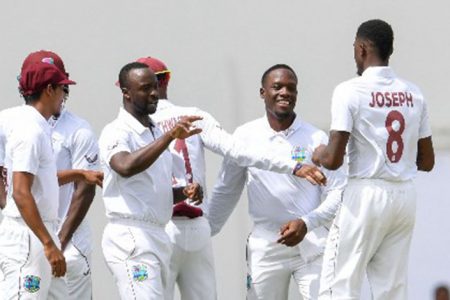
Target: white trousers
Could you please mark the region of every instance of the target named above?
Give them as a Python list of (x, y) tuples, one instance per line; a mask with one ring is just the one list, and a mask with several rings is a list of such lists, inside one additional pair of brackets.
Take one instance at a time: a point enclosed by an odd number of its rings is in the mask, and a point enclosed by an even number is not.
[(173, 251), (170, 263), (170, 272), (167, 287), (166, 300), (173, 300), (175, 284), (177, 282), (182, 300), (213, 300), (217, 299), (215, 275), (213, 255), (211, 239), (211, 232), (208, 221), (205, 217), (200, 217), (192, 219), (174, 217), (166, 227), (166, 231), (172, 243)]
[[(5, 289), (3, 299), (67, 299), (68, 295), (64, 277), (57, 278), (52, 276), (51, 267), (44, 253), (43, 245), (28, 227), (23, 220), (5, 217), (0, 227), (0, 266), (5, 278), (3, 285)], [(45, 222), (45, 225), (57, 245), (59, 241), (55, 233), (57, 228), (54, 224)]]
[(407, 266), (409, 250), (415, 219), (415, 210), (416, 194), (412, 182), (390, 182), (382, 180), (367, 180), (350, 180), (344, 192), (341, 208), (331, 228), (324, 256), (324, 262), (320, 288), (320, 299), (346, 300), (353, 299), (360, 299), (360, 292), (363, 278), (366, 272), (371, 288), (373, 300), (407, 300)]
[(91, 263), (90, 254), (84, 253), (79, 249), (71, 242), (69, 242), (64, 252), (65, 257), (67, 266), (66, 281), (67, 286), (70, 300), (88, 300), (92, 299), (92, 286), (91, 271), (90, 267)]
[(308, 261), (302, 257), (299, 246), (289, 247), (277, 243), (277, 234), (261, 234), (260, 230), (256, 235), (255, 231), (248, 237), (247, 248), (247, 261), (248, 265), (247, 286), (247, 299), (251, 300), (255, 299), (280, 300), (288, 299), (289, 284), (292, 276), (298, 286), (299, 294), (306, 300), (314, 300), (318, 298), (319, 283), (322, 261), (322, 254)]
[(102, 248), (106, 262), (115, 279), (121, 299), (152, 299), (163, 300), (168, 277), (170, 257), (172, 252), (169, 239), (162, 226), (137, 221), (127, 220), (111, 220), (106, 226), (104, 232), (102, 242)]

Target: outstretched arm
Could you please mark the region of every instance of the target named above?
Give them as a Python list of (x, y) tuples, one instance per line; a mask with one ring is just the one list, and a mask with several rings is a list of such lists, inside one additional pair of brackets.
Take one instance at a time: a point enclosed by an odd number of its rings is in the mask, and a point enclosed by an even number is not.
[(332, 170), (336, 170), (343, 165), (344, 158), (347, 144), (349, 139), (350, 133), (343, 131), (337, 131), (331, 130), (328, 145), (321, 145), (316, 148), (313, 154), (313, 161), (316, 165), (325, 167), (327, 169)]
[(137, 174), (149, 168), (158, 158), (174, 139), (184, 139), (193, 135), (200, 133), (201, 129), (193, 127), (192, 122), (202, 119), (201, 117), (195, 116), (189, 116), (181, 119), (172, 129), (156, 140), (148, 145), (132, 153), (123, 151), (115, 154), (111, 157), (110, 164), (111, 168), (123, 177), (129, 177)]

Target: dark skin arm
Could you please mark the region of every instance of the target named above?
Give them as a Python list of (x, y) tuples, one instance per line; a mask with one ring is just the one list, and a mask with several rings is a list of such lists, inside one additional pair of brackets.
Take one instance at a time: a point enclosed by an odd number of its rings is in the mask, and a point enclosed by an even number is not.
[(418, 149), (416, 163), (418, 170), (428, 172), (432, 170), (434, 166), (435, 160), (434, 151), (432, 141), (432, 136), (424, 138), (418, 140)]
[(34, 180), (34, 175), (24, 172), (13, 172), (13, 197), (16, 203), (18, 209), (23, 219), (28, 226), (38, 238), (44, 246), (44, 253), (51, 266), (52, 274), (56, 277), (64, 276), (66, 272), (66, 264), (65, 259), (62, 253), (58, 248), (52, 238), (44, 224), (40, 215), (33, 196), (31, 192), (31, 188)]
[(326, 169), (333, 170), (337, 170), (343, 164), (345, 153), (346, 147), (349, 139), (350, 133), (343, 131), (331, 131), (329, 140), (328, 145), (321, 145), (316, 148), (313, 154), (312, 160), (316, 165), (325, 167)]
[(4, 170), (3, 166), (0, 166), (0, 209), (3, 209), (6, 205), (6, 188), (5, 184), (6, 180), (6, 174), (3, 174)]
[(103, 177), (103, 172), (97, 171), (86, 170), (76, 169), (71, 169), (69, 170), (61, 170), (57, 172), (58, 182), (60, 186), (71, 182), (78, 181), (83, 181), (87, 183), (87, 184), (91, 184), (95, 185), (96, 184), (102, 187)]
[(296, 246), (298, 244), (303, 240), (307, 232), (307, 228), (306, 225), (302, 219), (295, 219), (297, 220), (292, 220), (285, 224), (280, 228), (280, 233), (281, 237), (277, 241), (277, 243), (283, 244), (290, 247)]
[(311, 165), (303, 164), (303, 165), (300, 169), (295, 171), (294, 175), (301, 178), (304, 178), (314, 185), (319, 185), (323, 186), (326, 185), (326, 176), (321, 172), (319, 168), (313, 165)]
[(192, 128), (192, 122), (202, 119), (201, 117), (193, 116), (188, 117), (184, 117), (168, 132), (148, 145), (143, 147), (140, 149), (131, 153), (127, 152), (119, 152), (112, 156), (110, 163), (111, 168), (120, 175), (124, 177), (131, 177), (149, 168), (158, 158), (174, 139), (184, 139), (201, 132), (201, 129), (197, 128)]
[(84, 182), (80, 181), (75, 183), (75, 188), (66, 218), (64, 222), (58, 235), (61, 243), (61, 250), (64, 251), (68, 243), (71, 239), (73, 234), (81, 223), (85, 217), (94, 198), (96, 186), (92, 184), (88, 184)]
[(193, 201), (192, 204), (197, 205), (201, 204), (203, 199), (203, 191), (201, 186), (197, 183), (193, 183), (183, 187), (179, 187), (173, 188), (174, 205), (175, 204), (182, 201), (183, 201), (187, 199), (191, 199)]

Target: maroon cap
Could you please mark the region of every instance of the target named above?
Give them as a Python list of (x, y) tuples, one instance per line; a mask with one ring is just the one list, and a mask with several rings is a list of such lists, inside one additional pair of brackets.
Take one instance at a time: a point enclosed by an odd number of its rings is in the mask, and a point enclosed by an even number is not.
[(21, 94), (25, 96), (30, 95), (37, 93), (41, 91), (50, 84), (64, 85), (68, 85), (77, 84), (73, 81), (68, 79), (67, 75), (54, 65), (46, 62), (38, 62), (31, 64), (27, 65), (22, 71), (20, 77), (19, 83), (19, 87)]
[[(161, 60), (151, 57), (143, 57), (138, 59), (137, 58), (136, 62), (143, 63), (147, 65), (154, 73), (157, 77), (160, 85), (167, 85), (170, 79), (170, 69), (169, 71), (167, 67)], [(120, 86), (119, 82), (118, 80), (115, 84), (116, 86)], [(165, 75), (166, 76), (161, 76), (161, 75)]]
[(21, 70), (23, 71), (23, 70), (31, 64), (33, 64), (39, 62), (43, 62), (53, 64), (64, 73), (68, 75), (65, 69), (64, 63), (63, 62), (60, 56), (53, 52), (45, 50), (41, 50), (39, 51), (33, 52), (28, 55), (23, 62)]
[(149, 57), (144, 57), (136, 60), (136, 62), (138, 62), (146, 64), (155, 74), (155, 75), (167, 73), (171, 73), (170, 72), (167, 67), (162, 61), (155, 58)]

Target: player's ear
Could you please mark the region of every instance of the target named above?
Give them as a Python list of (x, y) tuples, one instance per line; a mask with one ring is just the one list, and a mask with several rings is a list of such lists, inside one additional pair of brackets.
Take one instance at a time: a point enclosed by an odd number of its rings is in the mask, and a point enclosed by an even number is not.
[(263, 99), (265, 99), (265, 90), (262, 86), (260, 89), (260, 97)]
[(121, 87), (121, 89), (122, 93), (125, 98), (130, 99), (130, 97), (128, 89), (125, 87)]

